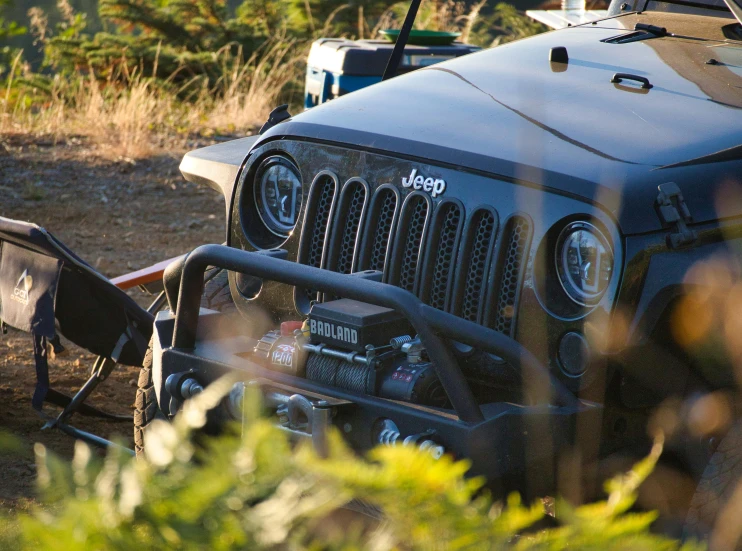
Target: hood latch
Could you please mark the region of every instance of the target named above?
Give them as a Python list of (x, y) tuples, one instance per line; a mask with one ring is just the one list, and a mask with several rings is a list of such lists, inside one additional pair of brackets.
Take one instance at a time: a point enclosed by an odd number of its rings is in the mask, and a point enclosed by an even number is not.
[(667, 182), (658, 186), (659, 191), (655, 205), (658, 216), (664, 227), (668, 227), (672, 230), (666, 237), (668, 248), (675, 249), (689, 245), (697, 240), (697, 232), (686, 225), (694, 221), (678, 185), (674, 182)]

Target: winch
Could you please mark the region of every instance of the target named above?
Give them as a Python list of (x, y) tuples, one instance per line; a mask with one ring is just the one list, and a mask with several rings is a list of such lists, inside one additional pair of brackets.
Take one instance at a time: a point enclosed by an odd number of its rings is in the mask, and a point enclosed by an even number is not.
[(349, 299), (341, 299), (314, 305), (306, 321), (301, 325), (284, 323), (282, 329), (269, 332), (260, 339), (253, 352), (253, 357), (269, 369), (304, 377), (310, 380), (354, 392), (431, 406), (444, 407), (448, 399), (420, 340), (412, 337), (414, 333), (409, 323), (394, 310)]
[(323, 343), (327, 345), (360, 352), (365, 352), (369, 347), (387, 346), (392, 338), (410, 333), (412, 329), (408, 321), (394, 310), (349, 299), (341, 299), (323, 303), (314, 304), (308, 318), (310, 331), (309, 336), (310, 343), (315, 344)]

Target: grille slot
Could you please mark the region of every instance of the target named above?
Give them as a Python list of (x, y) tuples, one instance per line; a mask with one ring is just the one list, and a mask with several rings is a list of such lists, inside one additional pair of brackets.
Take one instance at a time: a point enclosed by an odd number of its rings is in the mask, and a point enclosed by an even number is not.
[(487, 321), (486, 325), (507, 335), (512, 336), (518, 298), (528, 256), (532, 232), (532, 222), (526, 217), (519, 214), (510, 218), (506, 224), (501, 247), (501, 252), (498, 264), (499, 268), (498, 282), (496, 299), (489, 302), (496, 304), (493, 311), (487, 313)]
[(419, 272), (418, 267), (420, 263), (423, 249), (423, 241), (425, 237), (431, 209), (431, 202), (428, 196), (422, 193), (413, 192), (407, 196), (402, 206), (395, 237), (391, 265), (389, 271), (388, 282), (411, 292), (417, 292), (417, 276)]
[(393, 186), (383, 185), (378, 188), (371, 199), (368, 209), (368, 213), (362, 237), (363, 241), (360, 250), (358, 270), (372, 270), (384, 272), (391, 243), (392, 231), (399, 211), (398, 206), (400, 202), (399, 192)]
[(454, 282), (456, 259), (464, 222), (464, 208), (458, 200), (444, 200), (438, 206), (435, 211), (428, 235), (424, 258), (425, 263), (421, 283), (421, 291), (420, 296), (423, 301), (437, 309), (448, 310), (451, 301), (450, 297)]
[[(337, 179), (332, 173), (324, 171), (318, 174), (311, 185), (308, 203), (306, 209), (298, 259), (300, 263), (318, 268), (324, 267), (325, 249), (326, 238), (332, 217), (337, 193), (338, 183)], [(310, 302), (317, 299), (317, 291), (305, 288), (296, 298), (303, 296), (303, 304), (299, 305), (302, 311), (308, 311)]]
[(460, 260), (456, 263), (464, 268), (459, 271), (456, 287), (456, 301), (453, 309), (455, 314), (469, 321), (480, 323), (483, 317), (485, 290), (489, 274), (492, 257), (498, 229), (498, 221), (497, 214), (494, 209), (486, 208), (478, 208), (468, 220)]
[(345, 184), (339, 198), (337, 212), (332, 224), (332, 232), (326, 265), (327, 269), (341, 273), (348, 274), (355, 270), (356, 248), (359, 232), (366, 207), (368, 192), (368, 184), (360, 179), (352, 179)]

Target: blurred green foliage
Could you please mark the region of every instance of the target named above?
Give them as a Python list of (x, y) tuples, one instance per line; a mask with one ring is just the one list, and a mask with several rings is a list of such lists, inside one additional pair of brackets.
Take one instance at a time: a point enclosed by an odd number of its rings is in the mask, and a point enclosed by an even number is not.
[(27, 31), (27, 28), (14, 21), (6, 19), (4, 12), (11, 4), (11, 0), (0, 0), (0, 77), (9, 71), (9, 67), (20, 54), (19, 50), (7, 44), (8, 40), (18, 36), (24, 35)]
[[(380, 28), (398, 26), (407, 8), (407, 3), (390, 0), (204, 0), (98, 0), (98, 12), (91, 22), (91, 13), (76, 10), (70, 0), (59, 0), (53, 15), (34, 2), (28, 8), (29, 26), (37, 47), (43, 50), (42, 74), (48, 82), (57, 73), (69, 77), (92, 74), (101, 82), (127, 82), (133, 73), (155, 78), (160, 84), (176, 88), (184, 98), (200, 87), (213, 88), (225, 75), (225, 58), (242, 63), (259, 56), (277, 41), (290, 41), (297, 57), (305, 57), (310, 41), (321, 36), (374, 37)], [(544, 29), (506, 3), (490, 7), (483, 1), (425, 0), (417, 26), (462, 31), (465, 39), (484, 47), (526, 36)], [(24, 33), (27, 29), (14, 24), (5, 24), (0, 18), (0, 33)], [(303, 77), (301, 71), (297, 71), (297, 82)]]
[[(4, 520), (0, 526), (0, 545), (19, 550), (86, 549), (105, 550), (158, 549), (275, 550), (279, 549), (418, 550), (550, 550), (573, 549), (689, 550), (701, 548), (693, 543), (683, 544), (648, 531), (655, 514), (630, 512), (638, 487), (652, 470), (662, 449), (659, 444), (631, 472), (610, 481), (606, 486), (609, 496), (604, 502), (574, 508), (558, 500), (553, 528), (537, 529), (535, 524), (544, 518), (543, 504), (525, 505), (513, 494), (505, 504), (494, 503), (482, 487), (482, 479), (465, 477), (469, 464), (446, 456), (437, 461), (421, 450), (402, 446), (376, 448), (364, 459), (353, 456), (336, 433), (331, 434), (329, 458), (320, 459), (308, 445), (292, 446), (286, 434), (258, 415), (257, 398), (249, 399), (242, 435), (232, 434), (195, 447), (190, 435), (205, 423), (205, 411), (216, 404), (233, 383), (223, 379), (186, 404), (173, 425), (160, 421), (147, 436), (147, 461), (138, 461), (113, 449), (103, 461), (97, 458), (85, 444), (78, 443), (71, 464), (56, 458), (42, 446), (36, 445), (39, 485), (45, 504), (33, 513)], [(350, 502), (372, 507), (377, 516), (351, 515), (346, 507)]]

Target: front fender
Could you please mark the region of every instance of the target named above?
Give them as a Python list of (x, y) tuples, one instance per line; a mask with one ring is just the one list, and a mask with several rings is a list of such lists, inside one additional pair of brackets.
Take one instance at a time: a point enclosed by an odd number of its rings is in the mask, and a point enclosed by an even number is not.
[(203, 184), (221, 193), (225, 201), (225, 220), (229, 221), (229, 216), (232, 197), (239, 173), (249, 152), (260, 136), (256, 135), (230, 141), (194, 150), (185, 154), (179, 168), (185, 180), (194, 183)]

